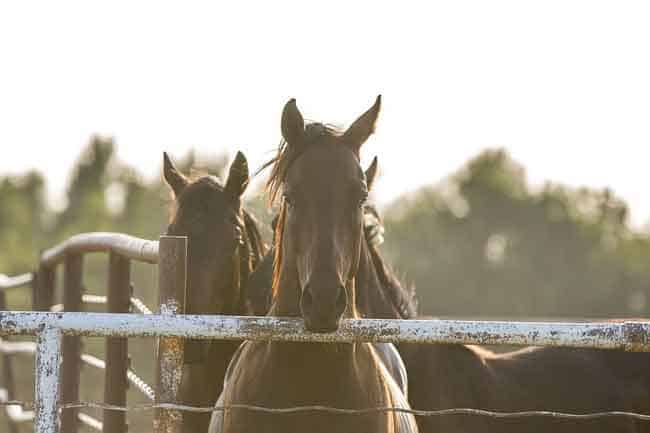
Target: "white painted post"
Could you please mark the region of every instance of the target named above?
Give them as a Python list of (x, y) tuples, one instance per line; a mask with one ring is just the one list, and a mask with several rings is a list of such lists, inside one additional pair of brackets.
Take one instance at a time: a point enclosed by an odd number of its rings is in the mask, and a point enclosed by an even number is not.
[(46, 326), (39, 331), (35, 363), (35, 398), (36, 402), (35, 433), (58, 433), (60, 424), (59, 404), (60, 398), (60, 370), (62, 342), (62, 332), (57, 328)]

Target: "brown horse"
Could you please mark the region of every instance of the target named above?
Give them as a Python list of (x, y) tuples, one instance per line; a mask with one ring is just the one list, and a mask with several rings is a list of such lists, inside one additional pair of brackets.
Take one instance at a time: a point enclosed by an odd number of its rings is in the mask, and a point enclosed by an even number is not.
[[(363, 236), (363, 207), (368, 191), (365, 175), (359, 164), (359, 149), (373, 131), (380, 104), (379, 100), (343, 133), (321, 124), (311, 124), (306, 127), (293, 99), (287, 103), (282, 116), (282, 133), (285, 140), (274, 163), (268, 186), (272, 200), (282, 191), (283, 199), (275, 238), (276, 258), (271, 315), (302, 317), (308, 330), (315, 332), (328, 332), (336, 330), (342, 317), (358, 317), (355, 285)], [(296, 343), (248, 341), (241, 345), (229, 368), (223, 393), (219, 401), (223, 404), (249, 404), (270, 407), (317, 405), (354, 409), (377, 407), (408, 407), (404, 395), (385, 366), (402, 362), (394, 351), (384, 358), (374, 346), (366, 343), (346, 344)], [(210, 432), (368, 432), (417, 432), (413, 417), (393, 412), (358, 415), (346, 415), (317, 412), (286, 414), (281, 415), (239, 410), (231, 410), (213, 415)]]
[[(495, 354), (478, 346), (448, 345), (420, 345), (402, 344), (397, 346), (407, 368), (409, 402), (415, 409), (430, 410), (457, 408), (473, 408), (505, 412), (535, 410), (548, 410), (572, 413), (586, 413), (617, 410), (650, 413), (650, 354), (582, 349), (550, 348), (528, 348), (504, 354)], [(418, 424), (422, 432), (537, 432), (541, 431), (568, 432), (623, 432), (650, 431), (650, 422), (632, 420), (618, 417), (589, 420), (564, 420), (548, 417), (530, 417), (519, 419), (493, 419), (480, 416), (449, 415), (418, 418)], [(404, 288), (383, 259), (377, 247), (366, 239), (360, 246), (360, 259), (355, 280), (357, 311), (364, 317), (377, 318), (410, 319), (417, 318), (417, 304), (413, 290)], [(267, 257), (250, 279), (251, 290), (260, 293), (262, 287), (271, 286), (272, 263)]]
[[(251, 215), (242, 209), (241, 197), (249, 181), (247, 162), (243, 154), (238, 153), (232, 164), (224, 187), (214, 176), (203, 176), (192, 181), (179, 172), (166, 154), (164, 154), (164, 178), (172, 190), (174, 198), (173, 214), (167, 233), (173, 235), (183, 235), (188, 237), (188, 254), (186, 314), (198, 314), (248, 315), (259, 308), (247, 294), (246, 284), (250, 274), (262, 257), (265, 249), (255, 222)], [(180, 395), (180, 401), (191, 405), (210, 406), (214, 404), (216, 396), (221, 392), (224, 375), (231, 358), (240, 342), (188, 340), (185, 346), (185, 363)], [(185, 412), (184, 417), (184, 432), (207, 432), (210, 415)]]
[[(580, 414), (607, 411), (630, 411), (650, 414), (650, 383), (649, 376), (650, 360), (648, 354), (561, 348), (528, 348), (505, 354), (496, 354), (475, 346), (451, 345), (420, 346), (416, 345), (402, 345), (399, 349), (407, 366), (409, 377), (409, 392), (411, 404), (417, 409), (476, 408), (504, 412), (537, 410), (576, 413)], [(441, 417), (423, 417), (418, 420), (421, 430), (428, 432), (541, 432), (650, 432), (650, 422), (616, 417), (587, 420), (566, 420), (549, 417), (530, 417), (515, 419), (493, 419), (481, 416), (452, 415)]]

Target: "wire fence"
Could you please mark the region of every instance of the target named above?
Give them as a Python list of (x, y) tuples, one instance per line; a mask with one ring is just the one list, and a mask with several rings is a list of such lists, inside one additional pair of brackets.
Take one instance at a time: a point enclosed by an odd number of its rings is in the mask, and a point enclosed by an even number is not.
[[(239, 410), (272, 414), (297, 414), (310, 412), (360, 416), (377, 413), (405, 413), (420, 417), (467, 415), (483, 416), (498, 419), (515, 419), (520, 418), (543, 417), (572, 420), (591, 420), (615, 417), (619, 417), (643, 421), (650, 421), (650, 415), (624, 411), (606, 411), (580, 414), (552, 411), (532, 410), (528, 411), (506, 412), (467, 408), (456, 408), (433, 410), (423, 410), (393, 407), (374, 407), (362, 409), (347, 409), (320, 405), (296, 406), (281, 408), (271, 408), (263, 406), (244, 404), (219, 405), (207, 407), (201, 407), (171, 403), (149, 403), (126, 406), (111, 405), (102, 402), (86, 401), (59, 404), (59, 409), (85, 408), (100, 409), (121, 412), (135, 412), (150, 411), (156, 409), (167, 409), (198, 413), (209, 413)], [(0, 402), (0, 406), (20, 406), (25, 409), (34, 409), (35, 402), (15, 401)]]

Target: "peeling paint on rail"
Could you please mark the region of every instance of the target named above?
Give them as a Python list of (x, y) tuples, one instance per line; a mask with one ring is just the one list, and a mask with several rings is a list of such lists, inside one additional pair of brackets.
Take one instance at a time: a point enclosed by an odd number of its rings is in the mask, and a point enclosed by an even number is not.
[(581, 348), (614, 349), (630, 351), (650, 351), (650, 321), (580, 322), (512, 322), (490, 321), (343, 319), (340, 329), (333, 333), (319, 334), (306, 331), (302, 319), (290, 318), (188, 315), (81, 313), (14, 312), (0, 312), (0, 334), (6, 335), (27, 334), (35, 335), (43, 326), (56, 327), (65, 335), (141, 337), (172, 337), (218, 339), (239, 339), (305, 342), (380, 342), (433, 344), (438, 343), (461, 344), (494, 344), (572, 347)]

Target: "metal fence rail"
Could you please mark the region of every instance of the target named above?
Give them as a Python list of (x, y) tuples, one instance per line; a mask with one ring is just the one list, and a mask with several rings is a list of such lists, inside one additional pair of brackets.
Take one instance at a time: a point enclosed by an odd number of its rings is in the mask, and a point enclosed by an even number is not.
[(233, 339), (342, 343), (361, 342), (409, 343), (429, 344), (444, 343), (454, 344), (558, 346), (580, 348), (611, 349), (630, 351), (650, 351), (650, 321), (582, 322), (516, 322), (494, 321), (362, 319), (347, 319), (342, 321), (340, 329), (333, 333), (311, 333), (306, 331), (301, 319), (289, 318), (238, 316), (216, 316), (194, 315), (79, 313), (0, 312), (0, 335), (36, 335), (43, 327), (55, 327), (65, 335), (112, 337), (172, 337), (198, 339)]
[[(201, 316), (160, 314), (152, 315), (128, 314), (20, 312), (0, 312), (0, 332), (4, 335), (38, 335), (36, 371), (36, 424), (38, 433), (56, 433), (59, 420), (59, 408), (66, 405), (61, 403), (58, 388), (60, 377), (59, 365), (61, 344), (64, 336), (80, 335), (106, 337), (141, 337), (212, 338), (318, 342), (377, 342), (503, 344), (543, 345), (650, 351), (650, 322), (633, 321), (594, 323), (509, 322), (477, 322), (446, 320), (389, 320), (355, 319), (344, 320), (340, 329), (332, 334), (316, 334), (305, 331), (302, 320), (265, 317)], [(151, 407), (166, 407), (160, 404)]]

